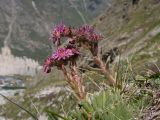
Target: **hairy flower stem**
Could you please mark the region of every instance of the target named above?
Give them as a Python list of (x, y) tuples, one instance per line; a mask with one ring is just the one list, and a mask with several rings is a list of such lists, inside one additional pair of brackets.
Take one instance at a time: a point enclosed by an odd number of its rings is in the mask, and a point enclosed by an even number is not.
[(100, 67), (101, 71), (105, 76), (108, 80), (107, 84), (109, 84), (111, 86), (115, 86), (116, 85), (116, 81), (113, 76), (111, 72), (107, 66), (106, 68), (106, 65), (99, 56), (95, 56), (94, 59), (97, 65)]
[(86, 96), (84, 86), (81, 84), (83, 83), (82, 78), (79, 74), (79, 73), (77, 69), (76, 65), (74, 65), (71, 67), (72, 75), (72, 76), (75, 82), (76, 86), (76, 87), (78, 90), (79, 95), (80, 99), (85, 99), (85, 94)]
[(75, 85), (74, 85), (72, 81), (72, 77), (67, 71), (64, 65), (62, 65), (61, 69), (63, 72), (67, 82), (71, 85), (71, 86), (73, 89)]
[(69, 67), (71, 68), (71, 73), (70, 73), (66, 70), (65, 66), (62, 65), (61, 69), (63, 72), (67, 81), (72, 89), (74, 90), (76, 94), (76, 99), (77, 97), (77, 95), (80, 100), (85, 99), (85, 94), (86, 96), (85, 92), (84, 87), (82, 84), (82, 78), (80, 77), (78, 72), (76, 66)]

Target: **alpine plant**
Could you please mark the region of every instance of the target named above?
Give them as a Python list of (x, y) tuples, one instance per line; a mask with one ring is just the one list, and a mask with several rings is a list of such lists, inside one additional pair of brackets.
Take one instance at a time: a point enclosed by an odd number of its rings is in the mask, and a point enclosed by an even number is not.
[[(84, 85), (83, 84), (83, 80), (79, 71), (78, 72), (77, 63), (78, 58), (81, 54), (80, 53), (80, 48), (85, 48), (89, 50), (93, 56), (95, 62), (99, 67), (102, 73), (106, 76), (107, 80), (107, 84), (112, 85), (110, 86), (115, 86), (116, 83), (114, 78), (109, 69), (106, 65), (102, 60), (98, 50), (98, 43), (103, 39), (102, 35), (96, 33), (93, 27), (86, 25), (84, 25), (78, 28), (70, 27), (67, 26), (62, 23), (61, 23), (55, 27), (51, 33), (50, 39), (57, 50), (53, 51), (52, 55), (48, 56), (45, 61), (43, 66), (45, 74), (46, 73), (50, 73), (52, 69), (52, 67), (57, 67), (57, 69), (61, 70), (70, 86), (75, 92), (78, 98), (83, 99), (85, 99), (86, 94)], [(66, 44), (62, 47), (62, 38), (67, 38)]]

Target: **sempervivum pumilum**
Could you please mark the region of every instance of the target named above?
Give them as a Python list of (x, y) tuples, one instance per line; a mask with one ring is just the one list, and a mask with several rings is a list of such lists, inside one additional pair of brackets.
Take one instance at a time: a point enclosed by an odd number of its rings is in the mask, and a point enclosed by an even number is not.
[[(44, 65), (44, 72), (48, 73), (51, 72), (51, 68), (54, 66), (55, 66), (60, 70), (62, 71), (67, 81), (72, 88), (78, 96), (80, 99), (84, 99), (86, 94), (85, 93), (84, 87), (82, 81), (83, 81), (81, 76), (78, 71), (76, 62), (79, 55), (80, 55), (80, 50), (79, 52), (80, 47), (84, 47), (88, 49), (92, 54), (96, 63), (99, 67), (101, 71), (106, 77), (108, 80), (108, 84), (112, 86), (115, 86), (116, 83), (114, 78), (109, 69), (109, 67), (106, 67), (106, 63), (104, 63), (98, 53), (98, 43), (103, 39), (102, 35), (96, 33), (93, 27), (91, 27), (87, 25), (82, 26), (78, 28), (74, 28), (68, 27), (61, 23), (55, 27), (51, 34), (51, 39), (55, 45), (57, 49), (57, 50), (53, 52), (53, 54), (46, 59)], [(61, 43), (61, 39), (62, 37), (67, 38), (67, 39), (65, 47), (61, 48), (60, 48), (62, 44)]]

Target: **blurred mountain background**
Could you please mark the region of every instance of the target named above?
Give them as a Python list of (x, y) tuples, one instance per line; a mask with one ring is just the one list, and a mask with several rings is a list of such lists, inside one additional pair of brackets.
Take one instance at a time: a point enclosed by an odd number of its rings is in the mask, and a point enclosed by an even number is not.
[[(67, 2), (64, 0), (40, 0), (42, 1), (36, 0), (23, 0), (25, 1), (17, 0), (1, 0), (0, 3), (0, 50), (1, 54), (0, 62), (1, 60), (0, 67), (0, 75), (7, 75), (18, 74), (25, 75), (23, 74), (29, 75), (33, 75), (42, 67), (40, 67), (43, 63), (44, 59), (52, 52), (52, 44), (49, 40), (50, 33), (55, 25), (61, 22), (63, 22), (68, 25), (74, 26), (78, 26), (84, 24), (90, 23), (97, 16), (107, 7), (111, 4), (110, 0), (68, 0)], [(15, 66), (20, 63), (22, 66)], [(32, 65), (31, 67), (30, 62)]]
[(0, 47), (8, 46), (13, 54), (13, 55), (18, 56), (25, 56), (32, 59), (37, 60), (38, 60), (41, 64), (43, 60), (47, 55), (47, 54), (51, 52), (51, 43), (48, 39), (51, 31), (55, 25), (61, 22), (63, 22), (68, 25), (77, 26), (83, 24), (89, 23), (90, 22), (97, 16), (101, 13), (103, 9), (107, 7), (109, 4), (109, 0), (68, 0), (66, 3), (66, 0), (40, 0), (42, 1), (36, 0), (1, 0), (0, 3)]

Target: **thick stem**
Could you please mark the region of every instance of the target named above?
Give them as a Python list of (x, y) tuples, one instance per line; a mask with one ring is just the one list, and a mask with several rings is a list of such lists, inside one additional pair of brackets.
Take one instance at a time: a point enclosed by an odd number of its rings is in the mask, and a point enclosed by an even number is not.
[(61, 69), (63, 72), (67, 81), (70, 85), (72, 89), (76, 92), (77, 96), (81, 99), (85, 99), (85, 93), (84, 86), (82, 84), (82, 78), (79, 76), (76, 66), (72, 66), (71, 69), (71, 74), (68, 72), (67, 71), (65, 67), (65, 66), (62, 65)]
[(94, 59), (96, 63), (100, 68), (102, 73), (105, 75), (108, 80), (108, 84), (112, 86), (115, 86), (116, 85), (116, 81), (110, 71), (108, 67), (106, 67), (106, 65), (99, 56), (95, 56)]
[(82, 76), (81, 78), (77, 69), (76, 65), (73, 65), (71, 68), (72, 73), (73, 77), (73, 79), (74, 79), (76, 83), (76, 87), (78, 90), (78, 92), (80, 99), (85, 99), (86, 94), (85, 93), (85, 89), (83, 88), (85, 88), (82, 83), (83, 83), (82, 78)]
[(63, 72), (65, 76), (66, 80), (71, 86), (73, 89), (75, 86), (72, 81), (72, 77), (67, 71), (64, 65), (62, 65), (61, 69)]

